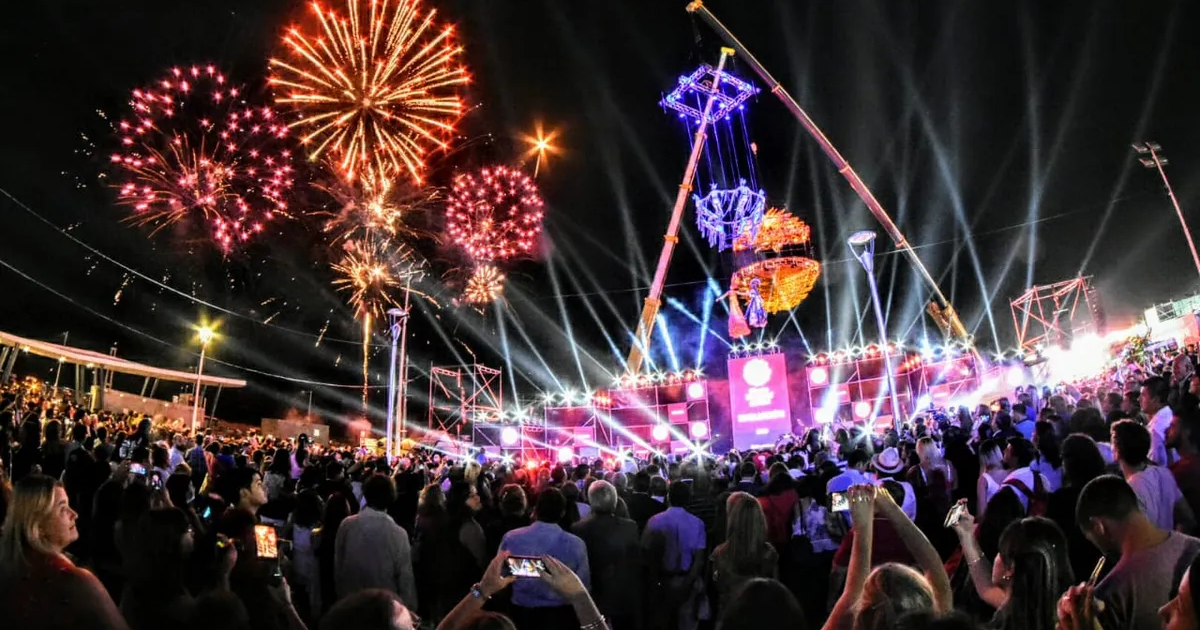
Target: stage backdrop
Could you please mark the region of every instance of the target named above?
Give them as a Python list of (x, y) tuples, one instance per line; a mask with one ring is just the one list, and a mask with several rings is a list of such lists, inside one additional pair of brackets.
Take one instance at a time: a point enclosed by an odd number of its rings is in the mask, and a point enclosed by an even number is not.
[(732, 359), (728, 363), (731, 427), (734, 448), (743, 451), (749, 449), (773, 445), (780, 435), (791, 432), (792, 426), (786, 361), (783, 352), (758, 356)]

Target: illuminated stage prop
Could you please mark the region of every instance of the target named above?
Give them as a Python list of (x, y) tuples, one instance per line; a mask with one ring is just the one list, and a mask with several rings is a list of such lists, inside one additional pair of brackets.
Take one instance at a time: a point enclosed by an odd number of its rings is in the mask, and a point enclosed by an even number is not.
[(696, 220), (699, 231), (707, 238), (709, 246), (721, 250), (729, 248), (735, 239), (744, 234), (755, 235), (763, 218), (763, 211), (766, 204), (765, 195), (762, 190), (754, 191), (745, 185), (745, 180), (741, 180), (738, 186), (732, 189), (723, 189), (715, 188), (705, 196), (693, 195), (696, 206)]
[(788, 383), (788, 376), (785, 355), (781, 352), (756, 356), (730, 359), (728, 363), (731, 418), (733, 447), (741, 451), (764, 447), (773, 446), (780, 435), (793, 432)]
[[(1105, 335), (1105, 315), (1097, 293), (1092, 285), (1090, 276), (1082, 276), (1052, 284), (1034, 286), (1017, 298), (1011, 301), (1010, 305), (1019, 346), (1028, 353), (1035, 353), (1047, 346), (1069, 347), (1075, 337), (1089, 333)], [(1081, 301), (1086, 308), (1087, 317), (1080, 311)]]

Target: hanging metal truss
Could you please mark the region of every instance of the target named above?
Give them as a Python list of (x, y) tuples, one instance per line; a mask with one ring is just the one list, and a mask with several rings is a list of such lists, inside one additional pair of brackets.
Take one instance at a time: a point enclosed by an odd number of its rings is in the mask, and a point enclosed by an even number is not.
[(453, 435), (470, 434), (470, 424), (477, 418), (490, 418), (503, 413), (502, 371), (477, 364), (454, 366), (432, 366), (430, 371), (428, 427), (431, 432), (442, 432)]
[(1014, 325), (1020, 347), (1026, 351), (1035, 353), (1046, 346), (1069, 347), (1074, 338), (1081, 334), (1090, 333), (1103, 334), (1105, 326), (1104, 312), (1098, 295), (1092, 285), (1090, 276), (1080, 276), (1075, 278), (1051, 284), (1034, 286), (1010, 302)]

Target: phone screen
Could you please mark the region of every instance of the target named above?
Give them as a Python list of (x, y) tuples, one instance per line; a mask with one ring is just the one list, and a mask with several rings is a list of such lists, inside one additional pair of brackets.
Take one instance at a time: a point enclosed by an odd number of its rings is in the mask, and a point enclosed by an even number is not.
[(275, 528), (267, 525), (254, 525), (254, 531), (257, 556), (260, 558), (278, 558), (278, 543)]
[(509, 575), (520, 578), (537, 578), (545, 569), (544, 563), (540, 558), (523, 556), (511, 556), (507, 558), (506, 568)]
[(948, 512), (944, 525), (947, 528), (953, 527), (967, 510), (967, 507), (965, 503), (957, 503)]
[(146, 473), (146, 469), (144, 465), (137, 463), (130, 463), (130, 473), (135, 475), (144, 476)]
[(835, 512), (844, 512), (849, 510), (849, 503), (847, 495), (845, 492), (830, 492), (830, 498), (831, 510)]

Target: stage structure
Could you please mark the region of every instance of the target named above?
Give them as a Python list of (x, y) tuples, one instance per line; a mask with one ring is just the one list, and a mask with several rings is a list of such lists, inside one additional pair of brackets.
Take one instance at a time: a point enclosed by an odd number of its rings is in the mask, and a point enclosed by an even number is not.
[[(649, 293), (646, 298), (626, 364), (626, 374), (639, 374), (649, 348), (673, 251), (679, 240), (679, 229), (702, 157), (707, 156), (710, 163), (714, 156), (705, 153), (710, 130), (715, 132), (714, 139), (719, 141), (721, 134), (715, 123), (725, 120), (740, 119), (745, 101), (758, 92), (756, 88), (726, 72), (726, 64), (733, 53), (732, 49), (722, 47), (717, 67), (703, 65), (692, 74), (680, 78), (678, 86), (659, 103), (665, 108), (673, 110), (688, 124), (691, 146), (690, 155), (679, 186)], [(712, 190), (702, 197), (696, 195), (698, 227), (712, 245), (725, 248), (749, 225), (760, 219), (765, 203), (763, 192), (754, 188), (754, 172), (748, 167), (738, 182), (719, 182), (710, 178)], [(723, 156), (716, 154), (715, 159), (719, 164)]]
[(454, 366), (431, 366), (429, 392), (428, 430), (432, 433), (443, 433), (461, 440), (464, 431), (471, 436), (471, 423), (477, 418), (493, 418), (503, 413), (502, 371), (477, 364)]
[(1075, 278), (1051, 284), (1034, 286), (1018, 297), (1010, 301), (1010, 305), (1019, 346), (1028, 354), (1036, 354), (1047, 346), (1056, 346), (1067, 350), (1078, 335), (1091, 333), (1103, 336), (1106, 331), (1104, 312), (1098, 296), (1092, 285), (1090, 276), (1080, 276)]
[(961, 322), (956, 312), (916, 253), (883, 207), (852, 167), (823, 132), (797, 102), (732, 33), (699, 0), (695, 0), (685, 7), (688, 12), (697, 15), (712, 27), (718, 34), (755, 73), (767, 85), (767, 90), (779, 98), (791, 114), (795, 117), (833, 163), (836, 170), (845, 177), (850, 185), (884, 229), (895, 245), (906, 257), (930, 288), (934, 298), (938, 315), (935, 319), (948, 339), (969, 343), (970, 336)]
[(620, 452), (630, 451), (641, 454), (651, 451), (677, 453), (690, 453), (696, 448), (706, 448), (713, 440), (709, 398), (709, 383), (699, 372), (688, 370), (676, 373), (622, 377), (611, 390), (600, 394), (597, 412), (599, 422), (613, 450)]

